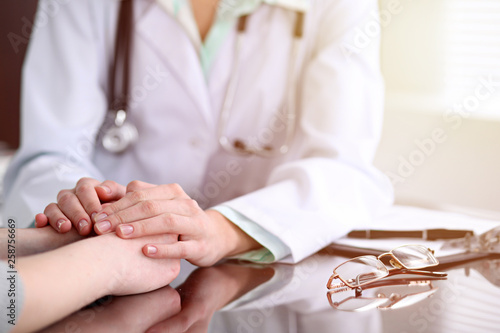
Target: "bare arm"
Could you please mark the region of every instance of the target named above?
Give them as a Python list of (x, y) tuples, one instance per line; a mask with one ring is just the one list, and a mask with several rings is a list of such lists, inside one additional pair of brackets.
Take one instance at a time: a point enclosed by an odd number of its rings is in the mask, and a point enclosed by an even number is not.
[(15, 235), (13, 238), (9, 238), (9, 229), (3, 227), (0, 231), (0, 260), (7, 260), (8, 248), (8, 243), (9, 239), (14, 239), (15, 243), (16, 257), (19, 257), (36, 254), (52, 250), (84, 238), (74, 231), (64, 234), (60, 234), (51, 228), (35, 229), (15, 229)]
[[(150, 291), (166, 285), (178, 275), (180, 264), (178, 260), (154, 260), (146, 257), (142, 254), (141, 250), (145, 243), (152, 240), (167, 243), (174, 242), (178, 238), (174, 235), (158, 236), (148, 239), (139, 239), (132, 242), (118, 238), (114, 233), (105, 236), (89, 238), (55, 250), (31, 256), (23, 257), (17, 260), (16, 267), (24, 287), (24, 304), (18, 321), (13, 332), (22, 332), (38, 330), (70, 314), (85, 305), (105, 295), (122, 295), (140, 293)], [(44, 248), (48, 244), (43, 244), (32, 248)], [(40, 309), (43, 309), (43, 316), (40, 316)], [(45, 229), (55, 232), (50, 228)], [(55, 233), (59, 237), (63, 236)]]

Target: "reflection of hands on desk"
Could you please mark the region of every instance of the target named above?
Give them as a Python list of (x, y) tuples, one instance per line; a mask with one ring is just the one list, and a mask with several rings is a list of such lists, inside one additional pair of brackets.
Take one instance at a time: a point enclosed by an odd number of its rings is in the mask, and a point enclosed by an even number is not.
[(180, 298), (178, 293), (172, 288), (168, 286), (158, 290), (144, 294), (112, 298), (111, 301), (102, 301), (100, 305), (95, 306), (81, 310), (42, 331), (42, 333), (57, 332), (66, 332), (70, 327), (70, 331), (84, 333), (88, 332), (97, 333), (117, 333), (134, 331), (135, 332), (145, 332), (151, 325), (174, 315), (180, 311)]
[(242, 265), (236, 265), (229, 263), (224, 263), (217, 266), (206, 268), (200, 268), (194, 271), (181, 286), (177, 288), (182, 300), (182, 309), (178, 314), (152, 327), (148, 332), (207, 332), (209, 324), (215, 312), (230, 302), (272, 278), (274, 271), (272, 267), (254, 267)]

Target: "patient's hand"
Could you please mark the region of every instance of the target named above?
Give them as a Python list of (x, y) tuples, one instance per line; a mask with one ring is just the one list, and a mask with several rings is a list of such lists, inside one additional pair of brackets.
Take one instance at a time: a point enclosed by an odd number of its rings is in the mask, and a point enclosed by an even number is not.
[(143, 256), (142, 247), (147, 243), (152, 241), (167, 244), (177, 242), (178, 235), (167, 234), (156, 236), (145, 237), (132, 240), (124, 240), (118, 237), (114, 233), (96, 237), (79, 242), (88, 251), (90, 246), (93, 250), (87, 253), (92, 261), (94, 261), (94, 265), (102, 266), (102, 270), (106, 271), (106, 283), (100, 285), (102, 296), (110, 294), (115, 295), (126, 295), (147, 292), (160, 288), (170, 283), (178, 274), (180, 270), (180, 260), (176, 259), (154, 259)]
[[(25, 304), (14, 331), (19, 332), (35, 331), (57, 321), (97, 299), (107, 295), (124, 295), (148, 292), (166, 286), (178, 275), (180, 268), (180, 260), (158, 260), (145, 257), (142, 253), (142, 248), (146, 242), (154, 241), (164, 243), (169, 243), (177, 241), (177, 235), (166, 235), (130, 240), (124, 240), (113, 234), (108, 234), (103, 236), (87, 238), (48, 252), (19, 258), (16, 262), (16, 268), (23, 281), (25, 292)], [(40, 316), (40, 309), (43, 309), (43, 316)], [(58, 238), (64, 237), (58, 234)]]
[(108, 180), (103, 182), (90, 178), (82, 178), (77, 183), (74, 189), (62, 190), (57, 194), (57, 203), (51, 203), (45, 209), (43, 214), (38, 214), (35, 218), (35, 223), (38, 228), (44, 227), (50, 224), (54, 229), (60, 233), (65, 233), (71, 230), (73, 225), (80, 235), (89, 235), (93, 229), (92, 216), (103, 209), (102, 203), (110, 202), (118, 200), (124, 196), (126, 188), (118, 183)]

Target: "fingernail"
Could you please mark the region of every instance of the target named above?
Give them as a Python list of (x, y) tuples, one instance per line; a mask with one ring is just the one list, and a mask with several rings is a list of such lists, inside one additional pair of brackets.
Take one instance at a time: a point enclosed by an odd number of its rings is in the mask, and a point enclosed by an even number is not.
[(101, 213), (101, 214), (96, 216), (95, 218), (95, 222), (98, 222), (104, 219), (108, 216), (106, 213)]
[(148, 245), (147, 248), (147, 254), (156, 254), (158, 251), (158, 249), (154, 246)]
[(57, 228), (60, 232), (62, 226), (63, 226), (66, 221), (62, 219), (58, 221), (57, 224)]
[(96, 226), (98, 230), (102, 233), (103, 233), (107, 231), (111, 228), (111, 223), (108, 221), (102, 221), (104, 222), (97, 223)]
[(101, 185), (98, 186), (106, 191), (106, 193), (110, 194), (111, 193), (111, 189), (107, 186)]
[(95, 217), (97, 213), (95, 212), (94, 211), (91, 215), (91, 219), (95, 221), (94, 217)]
[(134, 230), (133, 226), (127, 225), (122, 225), (119, 227), (122, 234), (125, 235), (130, 235)]
[(81, 231), (87, 226), (90, 224), (85, 220), (83, 218), (82, 220), (78, 222), (78, 230)]

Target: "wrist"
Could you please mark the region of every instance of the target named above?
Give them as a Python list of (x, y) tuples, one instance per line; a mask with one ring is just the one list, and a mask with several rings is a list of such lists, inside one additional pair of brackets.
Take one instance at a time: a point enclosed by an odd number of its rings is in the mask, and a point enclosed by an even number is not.
[(50, 251), (75, 242), (84, 238), (78, 234), (74, 228), (69, 232), (64, 234), (60, 234), (50, 227), (45, 227), (38, 229), (33, 228), (27, 229), (23, 229), (19, 235), (19, 239), (22, 244), (22, 252), (21, 256), (26, 255), (30, 255)]
[(219, 230), (223, 231), (219, 233), (221, 241), (220, 244), (225, 244), (222, 250), (221, 259), (225, 257), (229, 257), (253, 250), (259, 249), (261, 246), (258, 242), (247, 234), (245, 232), (219, 212), (214, 210), (207, 210), (206, 212), (214, 223), (219, 224)]
[(72, 252), (64, 252), (70, 256), (73, 263), (78, 263), (80, 272), (85, 272), (81, 283), (89, 283), (84, 287), (89, 293), (89, 303), (97, 299), (113, 293), (116, 286), (121, 280), (122, 276), (118, 273), (122, 271), (120, 263), (119, 256), (109, 255), (110, 249), (116, 248), (114, 241), (117, 238), (114, 233), (100, 236), (88, 238), (70, 245), (64, 248), (65, 251), (70, 247)]
[(84, 255), (87, 266), (86, 268), (88, 272), (92, 272), (94, 278), (92, 280), (95, 290), (95, 299), (114, 294), (120, 287), (125, 278), (124, 273), (126, 263), (121, 260), (121, 253), (113, 254), (114, 250), (120, 251), (121, 245), (117, 242), (125, 242), (112, 233), (89, 238), (83, 241), (79, 242), (82, 248), (79, 253)]
[[(15, 264), (24, 286), (26, 295), (31, 296), (25, 299), (25, 305), (19, 321), (25, 325), (19, 331), (36, 331), (34, 325), (44, 326), (61, 318), (106, 295), (105, 285), (109, 263), (98, 257), (99, 253), (102, 249), (102, 243), (99, 239), (90, 238), (67, 246), (40, 254), (22, 257)], [(39, 314), (42, 307), (44, 315), (38, 324), (29, 319), (33, 316)]]

